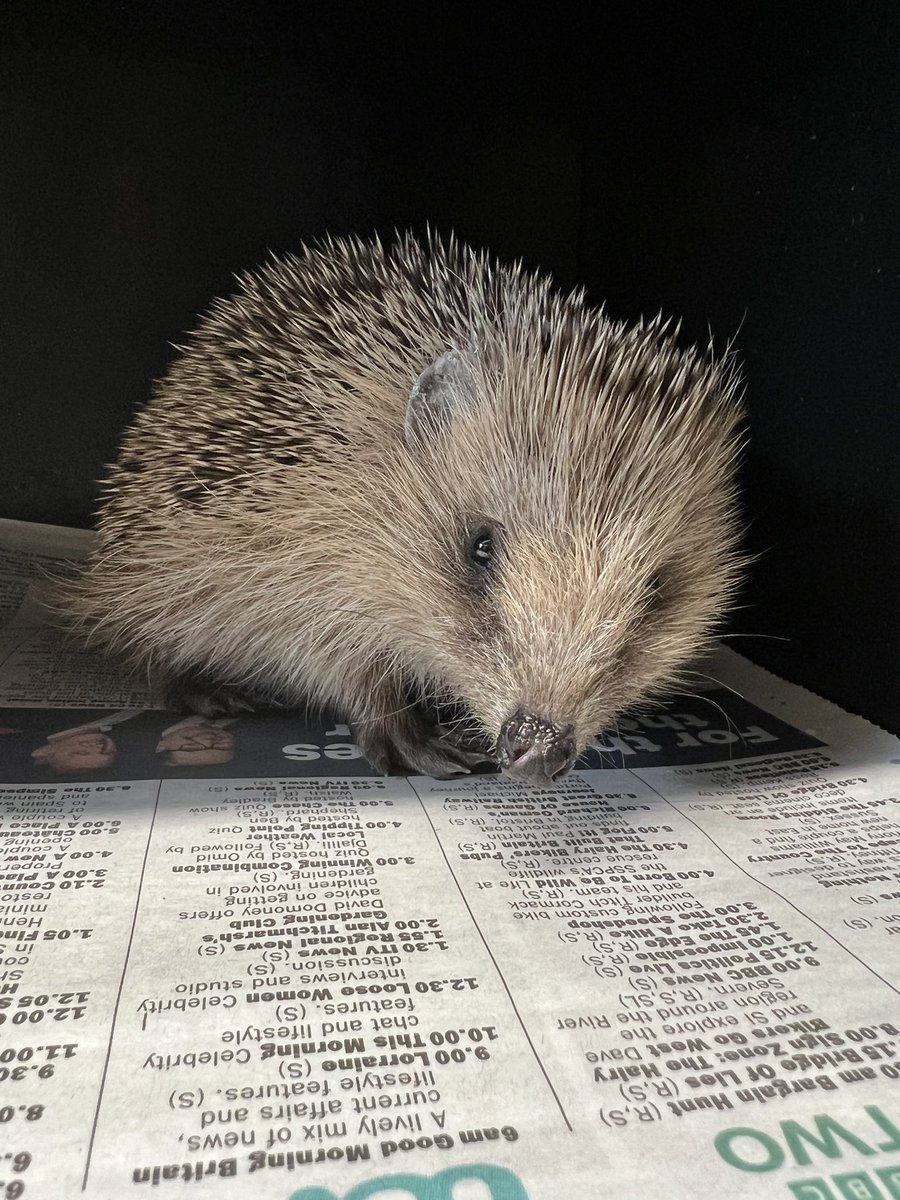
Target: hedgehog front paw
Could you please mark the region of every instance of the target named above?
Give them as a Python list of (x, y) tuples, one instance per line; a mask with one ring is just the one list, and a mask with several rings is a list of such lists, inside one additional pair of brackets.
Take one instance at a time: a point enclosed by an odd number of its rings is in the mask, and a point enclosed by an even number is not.
[(439, 780), (453, 779), (470, 773), (474, 768), (487, 764), (496, 765), (494, 756), (481, 747), (454, 740), (452, 735), (437, 727), (431, 727), (407, 713), (400, 719), (368, 724), (360, 723), (354, 727), (354, 735), (357, 743), (373, 767), (382, 774), (408, 773), (426, 776)]
[(256, 711), (258, 706), (249, 694), (226, 684), (215, 684), (199, 672), (185, 674), (176, 679), (166, 680), (160, 689), (161, 702), (171, 711), (188, 711), (209, 718), (236, 716)]

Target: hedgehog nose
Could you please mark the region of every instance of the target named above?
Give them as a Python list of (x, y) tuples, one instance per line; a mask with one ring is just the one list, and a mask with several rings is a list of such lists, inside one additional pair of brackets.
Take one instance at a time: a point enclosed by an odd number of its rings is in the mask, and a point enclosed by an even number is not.
[(560, 726), (524, 710), (519, 710), (503, 724), (498, 742), (500, 764), (505, 774), (516, 780), (537, 784), (545, 784), (562, 779), (574, 765), (576, 754), (572, 725)]

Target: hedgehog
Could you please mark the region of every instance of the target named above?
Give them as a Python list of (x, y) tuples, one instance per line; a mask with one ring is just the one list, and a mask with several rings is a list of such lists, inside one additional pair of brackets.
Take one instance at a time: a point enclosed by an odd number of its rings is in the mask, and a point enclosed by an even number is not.
[(628, 325), (587, 304), (585, 289), (563, 293), (550, 277), (429, 230), (426, 237), (326, 237), (236, 277), (236, 288), (203, 314), (123, 436), (118, 456), (101, 480), (96, 549), (66, 603), (69, 618), (85, 636), (147, 674), (160, 704), (210, 715), (313, 705), (342, 717), (374, 770), (444, 779), (491, 767), (532, 786), (560, 781), (621, 713), (665, 699), (687, 685), (689, 665), (711, 642), (731, 603), (743, 567), (735, 482), (743, 413), (733, 353), (679, 345), (680, 327), (660, 316)]

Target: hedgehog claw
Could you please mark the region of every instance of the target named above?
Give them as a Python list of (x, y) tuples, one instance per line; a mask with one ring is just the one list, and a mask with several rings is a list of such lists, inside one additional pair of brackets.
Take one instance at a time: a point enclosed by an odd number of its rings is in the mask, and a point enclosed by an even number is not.
[(473, 768), (486, 764), (494, 764), (494, 757), (480, 749), (456, 743), (438, 728), (431, 732), (413, 723), (399, 723), (390, 726), (358, 727), (354, 730), (357, 743), (373, 767), (381, 774), (417, 774), (440, 780), (448, 780), (469, 774)]

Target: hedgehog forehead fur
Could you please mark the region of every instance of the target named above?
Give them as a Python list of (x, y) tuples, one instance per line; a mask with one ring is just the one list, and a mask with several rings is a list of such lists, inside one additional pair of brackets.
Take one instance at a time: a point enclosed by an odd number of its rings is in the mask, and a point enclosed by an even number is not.
[[(579, 750), (626, 705), (666, 693), (726, 608), (740, 571), (733, 480), (741, 415), (733, 360), (680, 348), (661, 319), (626, 328), (586, 305), (582, 293), (561, 296), (546, 279), (430, 235), (423, 245), (407, 234), (388, 250), (378, 240), (332, 239), (240, 278), (237, 293), (209, 310), (129, 431), (103, 486), (98, 549), (73, 607), (87, 629), (144, 665), (175, 672), (199, 665), (232, 682), (338, 705), (360, 720), (383, 699), (372, 680), (401, 677), (421, 692), (463, 699), (493, 738), (516, 707), (574, 727)], [(451, 384), (450, 414), (417, 443), (403, 437), (411, 387), (429, 365), (450, 350), (464, 363), (463, 382)], [(496, 563), (489, 577), (474, 583), (464, 555), (467, 540), (483, 526), (495, 537)]]

